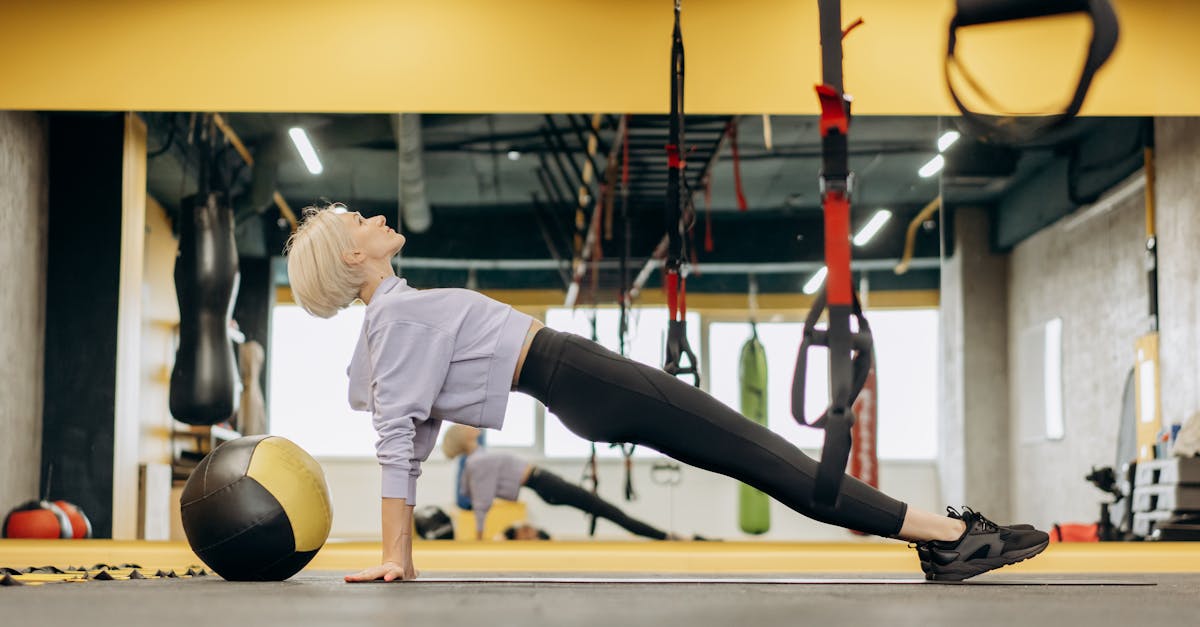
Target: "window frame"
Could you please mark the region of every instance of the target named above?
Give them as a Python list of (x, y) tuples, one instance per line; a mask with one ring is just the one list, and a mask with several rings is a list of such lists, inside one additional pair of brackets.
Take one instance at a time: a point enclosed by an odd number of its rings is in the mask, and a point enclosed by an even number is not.
[[(711, 382), (709, 376), (711, 356), (711, 329), (713, 323), (749, 323), (750, 311), (746, 309), (715, 308), (711, 309), (694, 308), (691, 313), (698, 315), (700, 346), (696, 353), (701, 367), (701, 389), (711, 394)], [(545, 433), (548, 412), (542, 403), (534, 401), (533, 406), (533, 443), (529, 446), (492, 445), (496, 448), (535, 461), (562, 463), (583, 462), (588, 456), (563, 455), (547, 456), (545, 452), (546, 438)], [(793, 308), (783, 309), (762, 309), (757, 312), (757, 321), (767, 323), (804, 323), (808, 312)], [(544, 323), (552, 309), (563, 309), (555, 304), (537, 307), (517, 307), (523, 312)], [(940, 310), (936, 305), (923, 305), (875, 307), (874, 311), (920, 310)], [(346, 455), (316, 456), (321, 459), (346, 461), (355, 460), (374, 459), (374, 453), (359, 455)], [(926, 463), (931, 460), (924, 458), (888, 458), (889, 463)], [(646, 309), (661, 309), (663, 304), (647, 304), (634, 307)], [(279, 302), (274, 307), (298, 306), (293, 303)], [(599, 458), (601, 463), (617, 461), (620, 458)], [(616, 305), (605, 305), (599, 309), (616, 309)], [(811, 447), (800, 447), (807, 452), (819, 450)], [(656, 453), (651, 458), (661, 455)]]

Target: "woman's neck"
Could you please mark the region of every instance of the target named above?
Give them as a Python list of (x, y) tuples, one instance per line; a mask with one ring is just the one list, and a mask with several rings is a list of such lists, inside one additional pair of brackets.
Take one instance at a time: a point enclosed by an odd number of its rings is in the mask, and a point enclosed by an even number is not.
[(369, 304), (371, 299), (381, 283), (388, 278), (396, 276), (389, 263), (386, 269), (380, 268), (370, 269), (366, 271), (366, 279), (360, 288), (359, 293), (360, 300), (365, 304)]

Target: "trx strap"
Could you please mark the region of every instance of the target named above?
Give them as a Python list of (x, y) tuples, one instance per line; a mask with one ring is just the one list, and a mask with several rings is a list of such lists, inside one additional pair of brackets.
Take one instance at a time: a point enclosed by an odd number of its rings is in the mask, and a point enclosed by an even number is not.
[[(590, 455), (588, 459), (585, 463), (582, 475), (582, 483), (589, 486), (590, 492), (594, 495), (598, 495), (598, 479), (596, 442), (590, 442)], [(597, 515), (588, 513), (588, 534), (590, 538), (595, 535), (597, 520)]]
[(714, 248), (714, 241), (712, 233), (711, 214), (711, 198), (712, 182), (711, 177), (705, 179), (704, 191), (705, 211), (705, 237), (704, 244), (705, 252), (713, 252)]
[(632, 457), (636, 447), (634, 444), (616, 443), (612, 443), (609, 448), (619, 447), (622, 453), (624, 460), (624, 472), (625, 476), (624, 491), (624, 496), (626, 501), (633, 501), (637, 499), (632, 480)]
[[(618, 338), (619, 352), (624, 357), (627, 353), (626, 347), (628, 328), (628, 259), (630, 255), (631, 226), (628, 214), (629, 153), (627, 137), (628, 126), (626, 122), (623, 131), (626, 135), (622, 155), (623, 159), (621, 175), (622, 192), (621, 197), (622, 247), (620, 257), (620, 280), (621, 284), (619, 297), (620, 317), (618, 325)], [(624, 457), (625, 479), (625, 499), (631, 501), (636, 499), (632, 481), (632, 457), (636, 444), (619, 444)]]
[[(965, 130), (982, 139), (1003, 143), (1020, 143), (1028, 141), (1071, 120), (1079, 112), (1095, 74), (1107, 60), (1115, 48), (1119, 32), (1118, 21), (1109, 0), (956, 0), (956, 13), (949, 25), (948, 46), (944, 69), (950, 95), (962, 113)], [(992, 108), (1001, 109), (972, 76), (955, 58), (957, 31), (960, 27), (1064, 14), (1064, 13), (1085, 12), (1092, 20), (1092, 36), (1084, 65), (1072, 99), (1062, 112), (1056, 114), (1020, 117), (982, 114), (971, 110), (962, 102), (950, 78), (951, 68), (955, 68), (967, 84)]]
[[(590, 455), (585, 465), (582, 479), (585, 484), (590, 483), (590, 490), (593, 495), (598, 495), (598, 487), (599, 483), (596, 442), (592, 441), (590, 444)], [(597, 517), (595, 513), (589, 513), (588, 518), (588, 533), (589, 537), (594, 537), (597, 524)], [(590, 320), (591, 324), (591, 340), (594, 342), (598, 341), (597, 317), (593, 308), (593, 315)]]
[(668, 248), (664, 266), (669, 315), (664, 371), (672, 375), (691, 375), (695, 386), (700, 387), (700, 376), (697, 359), (688, 342), (686, 332), (686, 271), (684, 267), (684, 224), (683, 217), (686, 200), (684, 175), (686, 167), (683, 150), (683, 137), (684, 51), (680, 23), (681, 0), (676, 0), (674, 7), (674, 25), (672, 38), (669, 142), (666, 146), (668, 171), (668, 186), (665, 213)]
[(735, 192), (739, 211), (746, 211), (748, 207), (744, 192), (740, 171), (740, 160), (738, 144), (737, 118), (736, 117), (729, 122), (727, 129), (731, 145), (733, 173), (734, 174)]
[[(848, 162), (849, 99), (843, 94), (840, 0), (819, 0), (820, 37), (824, 83), (816, 88), (821, 107), (820, 126), (823, 160), (820, 182), (825, 225), (826, 281), (806, 319), (792, 386), (792, 414), (801, 425), (824, 429), (824, 443), (814, 491), (814, 505), (835, 507), (851, 448), (851, 428), (855, 420), (852, 405), (863, 385), (871, 366), (871, 334), (857, 295), (853, 290), (850, 263), (850, 201), (853, 179)], [(815, 345), (828, 348), (830, 396), (830, 406), (815, 421), (805, 418), (805, 385), (808, 350)], [(817, 324), (826, 310), (828, 314), (826, 329), (818, 329)], [(851, 319), (857, 321), (857, 331), (852, 328)]]
[(622, 144), (622, 158), (620, 183), (621, 187), (620, 219), (621, 225), (621, 249), (619, 259), (619, 272), (620, 276), (618, 336), (620, 354), (626, 355), (626, 342), (629, 325), (629, 315), (628, 311), (630, 286), (628, 268), (631, 246), (631, 225), (628, 213), (629, 185), (630, 176), (628, 132), (630, 117), (627, 113), (624, 117)]

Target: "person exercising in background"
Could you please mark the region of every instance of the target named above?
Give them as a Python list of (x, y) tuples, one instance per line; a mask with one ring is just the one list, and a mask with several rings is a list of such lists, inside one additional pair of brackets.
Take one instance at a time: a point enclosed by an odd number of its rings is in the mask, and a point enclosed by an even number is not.
[(468, 495), (476, 521), (476, 539), (482, 539), (486, 517), (495, 498), (515, 501), (522, 486), (529, 488), (548, 504), (571, 506), (598, 517), (609, 520), (633, 534), (655, 540), (681, 539), (631, 517), (612, 504), (551, 472), (528, 463), (513, 455), (484, 449), (478, 442), (480, 429), (456, 424), (447, 429), (441, 448), (448, 459), (455, 459), (461, 455), (467, 455), (461, 478), (460, 492)]
[[(311, 315), (328, 318), (360, 299), (366, 306), (363, 327), (348, 370), (350, 405), (355, 409), (370, 412), (378, 437), (375, 450), (382, 469), (382, 563), (345, 577), (348, 582), (411, 580), (418, 576), (412, 557), (413, 509), (421, 464), (433, 450), (442, 421), (500, 430), (511, 389), (537, 398), (574, 434), (595, 442), (628, 442), (657, 450), (681, 462), (737, 479), (762, 491), (796, 512), (829, 524), (914, 543), (920, 567), (929, 579), (959, 580), (1033, 557), (1048, 546), (1049, 535), (1027, 526), (1001, 526), (967, 507), (940, 515), (909, 505), (846, 475), (833, 505), (813, 501), (818, 463), (786, 439), (748, 419), (705, 392), (654, 367), (635, 362), (583, 337), (547, 328), (532, 317), (476, 291), (464, 289), (415, 289), (397, 276), (390, 260), (405, 246), (405, 237), (388, 227), (383, 216), (367, 218), (338, 204), (309, 208), (286, 248), (289, 281), (297, 303)], [(1007, 490), (998, 476), (995, 490)]]
[(505, 529), (502, 535), (506, 540), (529, 541), (541, 541), (553, 539), (545, 530), (538, 528), (527, 522), (519, 522), (511, 525)]

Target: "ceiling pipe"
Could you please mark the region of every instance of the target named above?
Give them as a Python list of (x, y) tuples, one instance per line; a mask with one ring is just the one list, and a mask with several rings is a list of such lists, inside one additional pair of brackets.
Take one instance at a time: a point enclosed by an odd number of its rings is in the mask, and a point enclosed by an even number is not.
[[(398, 263), (402, 268), (415, 269), (473, 270), (480, 271), (538, 271), (570, 269), (572, 262), (566, 259), (460, 259), (425, 257), (405, 257)], [(704, 274), (788, 274), (814, 272), (825, 265), (821, 260), (793, 262), (756, 262), (738, 263), (706, 262), (703, 267)], [(899, 259), (852, 259), (852, 269), (858, 271), (876, 271), (893, 269)], [(940, 268), (940, 259), (936, 257), (910, 259), (909, 265), (911, 269)], [(611, 270), (617, 269), (619, 262), (613, 258), (591, 262), (602, 269)], [(646, 265), (651, 273), (662, 266), (661, 260), (651, 259)]]
[(431, 227), (432, 217), (426, 193), (422, 158), (423, 150), (420, 114), (394, 114), (391, 118), (398, 154), (398, 173), (400, 213), (402, 228), (408, 232), (423, 233)]

